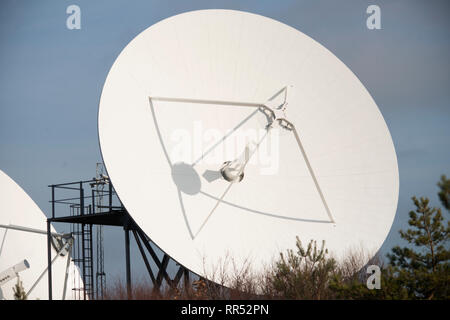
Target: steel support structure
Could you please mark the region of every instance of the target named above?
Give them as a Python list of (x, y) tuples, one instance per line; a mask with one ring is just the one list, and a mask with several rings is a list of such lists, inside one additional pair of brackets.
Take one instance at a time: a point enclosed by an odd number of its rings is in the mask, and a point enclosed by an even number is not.
[[(108, 203), (100, 206), (95, 204), (95, 200), (97, 196), (93, 189), (89, 196), (85, 196), (84, 188), (86, 184), (94, 184), (99, 182), (98, 179), (82, 181), (54, 185), (50, 185), (52, 197), (51, 203), (52, 207), (52, 216), (47, 221), (48, 253), (48, 272), (49, 300), (52, 300), (51, 246), (51, 223), (67, 223), (81, 226), (81, 238), (74, 241), (81, 240), (81, 258), (75, 260), (82, 264), (82, 277), (84, 281), (89, 277), (91, 287), (92, 291), (99, 286), (94, 286), (93, 281), (92, 259), (93, 259), (92, 243), (86, 248), (86, 241), (84, 233), (85, 227), (92, 231), (92, 225), (111, 226), (118, 226), (123, 228), (125, 237), (125, 260), (127, 293), (128, 299), (132, 299), (132, 284), (130, 250), (130, 231), (136, 243), (152, 283), (154, 290), (159, 291), (164, 280), (168, 286), (177, 287), (184, 275), (184, 285), (188, 287), (190, 279), (188, 270), (182, 266), (178, 264), (178, 270), (172, 279), (167, 272), (167, 267), (171, 259), (165, 252), (161, 260), (151, 245), (151, 240), (133, 220), (118, 199), (114, 199), (115, 192), (108, 180), (103, 181), (108, 185), (107, 190), (101, 190), (107, 194)], [(70, 205), (77, 214), (66, 216), (56, 216), (57, 205)], [(73, 197), (67, 197), (60, 199), (56, 199), (56, 191), (60, 189), (67, 191), (77, 192), (77, 196)], [(83, 291), (83, 299), (94, 299), (96, 296), (94, 292), (89, 292)], [(87, 265), (86, 254), (87, 252), (90, 260), (89, 272), (87, 272)], [(156, 266), (156, 277), (150, 263), (152, 260)], [(93, 202), (87, 206), (85, 201), (90, 197)], [(117, 201), (120, 205), (114, 205), (113, 200)], [(92, 235), (88, 238), (92, 239)]]

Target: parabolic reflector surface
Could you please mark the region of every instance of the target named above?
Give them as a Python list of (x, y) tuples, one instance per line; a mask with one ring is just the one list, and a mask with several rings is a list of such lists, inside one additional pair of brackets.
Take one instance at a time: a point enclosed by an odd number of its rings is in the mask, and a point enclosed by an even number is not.
[[(36, 285), (27, 298), (29, 300), (39, 299), (44, 300), (48, 299), (48, 282), (47, 273), (38, 281), (39, 276), (45, 271), (48, 265), (47, 256), (47, 235), (11, 229), (0, 228), (0, 272), (1, 272), (26, 259), (29, 264), (29, 269), (24, 270), (19, 273), (19, 278), (26, 293)], [(0, 170), (0, 225), (16, 226), (43, 231), (47, 231), (46, 217), (36, 204), (16, 182)], [(57, 258), (52, 266), (53, 299), (62, 299), (66, 272), (67, 260), (67, 256)], [(69, 266), (65, 299), (73, 299), (75, 295), (74, 288), (78, 289), (83, 287), (81, 278), (77, 267), (71, 262)], [(9, 281), (0, 287), (0, 299), (14, 300), (14, 293), (13, 289), (17, 282), (17, 277)], [(56, 249), (52, 246), (52, 259), (57, 255)], [(53, 226), (50, 231), (55, 233)]]
[[(296, 235), (305, 243), (311, 239), (324, 240), (330, 251), (338, 256), (346, 250), (362, 246), (369, 250), (378, 250), (388, 234), (396, 212), (399, 185), (397, 161), (393, 143), (385, 121), (371, 96), (351, 70), (322, 45), (297, 30), (275, 20), (250, 13), (228, 10), (200, 10), (173, 16), (146, 29), (130, 42), (115, 61), (107, 77), (100, 100), (98, 124), (100, 145), (105, 166), (119, 197), (132, 217), (154, 242), (175, 260), (196, 273), (207, 276), (210, 266), (216, 265), (228, 255), (239, 265), (249, 258), (256, 269), (270, 262), (280, 251), (294, 247)], [(244, 175), (229, 182), (224, 170), (232, 176)]]

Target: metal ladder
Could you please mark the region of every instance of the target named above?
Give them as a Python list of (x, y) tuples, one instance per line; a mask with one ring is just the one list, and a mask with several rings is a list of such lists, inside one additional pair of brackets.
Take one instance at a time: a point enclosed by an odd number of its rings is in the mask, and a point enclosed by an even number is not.
[(82, 224), (82, 245), (83, 255), (82, 260), (83, 274), (84, 292), (85, 298), (92, 299), (94, 298), (94, 291), (93, 268), (93, 254), (92, 231), (92, 225), (86, 225)]
[[(75, 238), (76, 243), (73, 247), (72, 252), (73, 261), (77, 266), (81, 272), (83, 283), (83, 287), (75, 287), (75, 299), (94, 299), (93, 260), (93, 248), (92, 225), (80, 224), (71, 224), (71, 231)], [(70, 216), (76, 216), (81, 215), (80, 205), (72, 205), (70, 208)], [(85, 214), (91, 214), (91, 206), (86, 206), (83, 210)]]

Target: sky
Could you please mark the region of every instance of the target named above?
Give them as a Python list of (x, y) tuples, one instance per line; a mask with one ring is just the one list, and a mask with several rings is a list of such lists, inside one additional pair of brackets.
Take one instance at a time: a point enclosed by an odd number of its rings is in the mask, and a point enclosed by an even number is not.
[[(97, 112), (100, 95), (107, 73), (121, 50), (138, 34), (160, 20), (186, 11), (215, 8), (232, 9), (252, 12), (276, 19), (297, 29), (316, 40), (331, 51), (355, 73), (375, 100), (389, 128), (397, 154), (400, 178), (400, 190), (397, 214), (389, 235), (379, 252), (385, 254), (395, 245), (402, 244), (398, 231), (407, 228), (408, 212), (413, 209), (412, 195), (429, 197), (432, 206), (440, 206), (436, 184), (442, 174), (450, 175), (450, 24), (450, 2), (434, 0), (430, 1), (405, 0), (369, 1), (362, 0), (248, 1), (108, 1), (104, 0), (90, 1), (20, 1), (2, 0), (0, 4), (0, 169), (14, 179), (30, 196), (46, 214), (50, 214), (50, 184), (89, 179), (95, 175), (96, 163), (102, 162), (97, 133)], [(120, 228), (105, 228), (105, 265), (108, 279), (124, 278), (124, 259), (123, 232)], [(66, 26), (66, 8), (74, 4), (81, 8), (81, 30), (69, 30)], [(369, 30), (366, 26), (367, 6), (377, 4), (381, 11), (381, 30)], [(145, 269), (134, 244), (132, 250), (132, 266), (135, 279), (145, 275)], [(59, 231), (67, 230), (67, 226), (56, 226)]]

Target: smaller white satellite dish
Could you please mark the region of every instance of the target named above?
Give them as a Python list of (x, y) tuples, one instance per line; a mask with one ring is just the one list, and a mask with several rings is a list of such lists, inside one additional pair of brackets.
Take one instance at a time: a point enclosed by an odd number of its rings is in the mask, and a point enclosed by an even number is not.
[[(39, 299), (44, 300), (48, 299), (47, 267), (48, 267), (47, 254), (46, 217), (40, 209), (18, 184), (0, 170), (0, 296), (0, 300), (14, 300), (14, 294), (15, 280), (18, 276), (29, 300)], [(54, 299), (73, 299), (75, 295), (74, 289), (84, 288), (78, 269), (73, 262), (68, 263), (66, 254), (70, 247), (72, 239), (64, 239), (63, 235), (58, 234), (52, 226), (51, 231), (54, 239), (52, 249), (52, 285)]]

